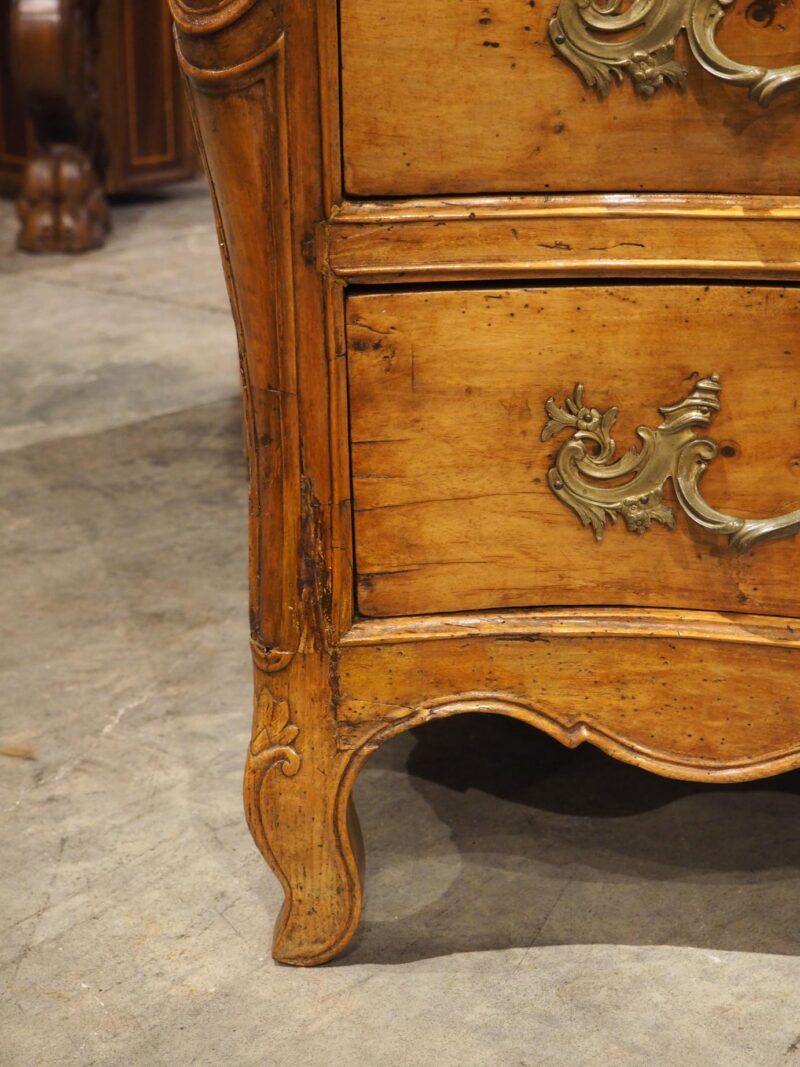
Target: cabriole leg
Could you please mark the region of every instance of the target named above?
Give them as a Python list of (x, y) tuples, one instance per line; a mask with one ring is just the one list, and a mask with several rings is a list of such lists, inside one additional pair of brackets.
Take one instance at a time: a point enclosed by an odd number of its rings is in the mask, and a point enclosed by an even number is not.
[(357, 927), (361, 909), (363, 856), (360, 829), (350, 793), (347, 754), (337, 750), (328, 700), (324, 655), (296, 655), (289, 669), (281, 674), (256, 671), (256, 708), (252, 743), (248, 754), (245, 783), (245, 805), (250, 829), (261, 851), (282, 883), (286, 899), (275, 928), (273, 955), (278, 961), (299, 966), (325, 963), (344, 949)]
[(361, 903), (360, 838), (349, 798), (348, 755), (337, 747), (333, 661), (340, 630), (348, 625), (335, 592), (333, 466), (329, 420), (331, 354), (323, 282), (312, 235), (328, 213), (318, 165), (322, 149), (315, 6), (303, 0), (171, 0), (178, 50), (215, 206), (220, 243), (239, 340), (250, 477), (250, 607), (256, 686), (254, 728), (246, 765), (245, 802), (249, 825), (259, 848), (283, 884), (287, 899), (276, 926), (273, 955), (282, 962), (305, 965), (325, 962), (344, 948), (357, 925)]

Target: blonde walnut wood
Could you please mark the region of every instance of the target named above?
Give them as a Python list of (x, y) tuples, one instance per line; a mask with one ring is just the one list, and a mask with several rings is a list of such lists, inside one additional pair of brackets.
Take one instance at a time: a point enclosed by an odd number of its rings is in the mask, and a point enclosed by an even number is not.
[[(794, 540), (773, 544), (743, 558), (728, 549), (726, 538), (698, 528), (676, 506), (677, 530), (653, 526), (642, 539), (612, 526), (599, 546), (552, 492), (547, 478), (560, 442), (541, 440), (545, 400), (582, 376), (593, 405), (604, 411), (624, 398), (614, 431), (620, 453), (637, 443), (636, 427), (647, 424), (666, 398), (679, 399), (707, 366), (715, 366), (725, 384), (725, 402), (713, 425), (722, 452), (703, 478), (704, 495), (743, 516), (757, 518), (793, 509), (800, 498), (800, 473), (796, 405), (800, 387), (796, 323), (800, 317), (800, 294), (792, 288), (687, 285), (565, 286), (546, 288), (444, 290), (352, 296), (348, 303), (354, 502), (359, 609), (369, 616), (550, 605), (625, 605), (798, 614), (800, 595), (795, 579), (798, 547)], [(669, 482), (664, 502), (675, 500)]]
[(561, 637), (652, 638), (674, 642), (678, 640), (800, 649), (800, 620), (786, 617), (671, 609), (581, 608), (552, 608), (503, 612), (460, 613), (357, 620), (341, 640), (340, 648), (395, 645), (477, 638), (487, 638), (534, 641)]
[(759, 219), (800, 220), (800, 197), (793, 195), (780, 196), (667, 193), (640, 194), (616, 192), (607, 194), (498, 195), (410, 198), (398, 198), (390, 200), (345, 198), (333, 208), (332, 221), (339, 225), (518, 219), (589, 219), (667, 218), (676, 219), (736, 219), (741, 221)]
[(734, 277), (745, 279), (797, 279), (800, 275), (800, 223), (794, 218), (740, 216), (697, 212), (676, 217), (602, 214), (565, 214), (560, 210), (516, 215), (500, 207), (495, 215), (486, 202), (474, 206), (482, 215), (474, 219), (436, 211), (426, 218), (417, 218), (415, 209), (397, 210), (383, 221), (342, 222), (338, 216), (329, 226), (329, 263), (332, 273), (353, 285), (470, 281), (540, 277), (659, 277), (672, 279)]
[[(612, 756), (667, 777), (701, 781), (731, 782), (756, 779), (800, 767), (799, 681), (795, 657), (800, 645), (800, 620), (694, 611), (583, 608), (417, 617), (358, 621), (342, 641), (339, 688), (340, 745), (355, 752), (355, 765), (392, 736), (436, 718), (468, 712), (507, 714), (540, 729), (569, 747), (590, 742)], [(486, 688), (488, 679), (502, 679), (502, 689)], [(698, 700), (703, 700), (703, 715), (697, 716)]]
[[(272, 947), (277, 960), (302, 965), (322, 963), (343, 950), (356, 930), (362, 899), (362, 851), (350, 793), (368, 755), (397, 733), (444, 715), (483, 711), (514, 716), (573, 746), (585, 741), (657, 774), (719, 782), (758, 778), (800, 765), (800, 626), (794, 540), (739, 558), (715, 537), (687, 528), (651, 531), (646, 542), (615, 530), (598, 547), (544, 485), (553, 446), (539, 441), (545, 399), (582, 380), (596, 404), (624, 402), (616, 435), (621, 447), (658, 406), (709, 367), (724, 377), (726, 402), (714, 425), (722, 451), (703, 483), (709, 497), (756, 516), (794, 506), (799, 485), (797, 324), (800, 308), (795, 230), (800, 224), (796, 158), (782, 149), (796, 129), (796, 111), (733, 111), (733, 97), (691, 81), (687, 98), (665, 95), (649, 110), (622, 92), (604, 113), (592, 103), (578, 112), (574, 75), (536, 41), (549, 12), (500, 0), (474, 44), (480, 5), (464, 0), (425, 5), (409, 0), (238, 0), (172, 0), (180, 56), (214, 197), (222, 256), (238, 331), (250, 470), (250, 580), (255, 702), (245, 777), (245, 804), (251, 832), (286, 892)], [(769, 33), (767, 50), (789, 47)]]
[[(645, 638), (563, 637), (532, 634), (528, 636), (459, 637), (452, 640), (350, 647), (341, 655), (339, 716), (342, 748), (360, 751), (437, 717), (469, 712), (505, 713), (537, 727), (571, 748), (588, 741), (617, 758), (665, 776), (687, 780), (729, 782), (750, 780), (800, 767), (800, 682), (794, 650), (750, 645), (722, 645), (685, 639), (680, 642), (680, 670), (675, 670), (676, 655), (668, 642)], [(503, 681), (487, 687), (487, 679)], [(702, 699), (702, 715), (698, 715), (698, 699)]]
[[(351, 196), (411, 196), (522, 192), (696, 192), (797, 194), (800, 160), (786, 147), (797, 142), (800, 114), (794, 94), (774, 101), (766, 111), (737, 87), (725, 85), (691, 61), (684, 34), (679, 40), (675, 58), (689, 68), (686, 92), (666, 88), (646, 100), (627, 85), (601, 100), (558, 55), (549, 37), (549, 21), (559, 4), (504, 1), (489, 6), (480, 0), (341, 0), (345, 187)], [(772, 69), (796, 63), (800, 48), (799, 12), (786, 5), (772, 21), (752, 19), (752, 7), (740, 0), (719, 27), (718, 41), (727, 54)]]
[(274, 870), (285, 891), (285, 902), (275, 926), (273, 953), (281, 962), (304, 966), (326, 962), (344, 948), (355, 931), (360, 916), (362, 897), (363, 846), (348, 775), (353, 753), (340, 747), (333, 728), (330, 661), (323, 649), (299, 653), (288, 670), (267, 675), (256, 669), (256, 703), (252, 738), (245, 771), (244, 800), (248, 824), (261, 853)]
[(330, 314), (314, 258), (313, 225), (323, 216), (325, 191), (319, 172), (321, 145), (315, 11), (301, 0), (279, 4), (251, 3), (177, 5), (179, 57), (190, 87), (196, 125), (212, 187), (231, 301), (238, 328), (250, 469), (251, 611), (257, 699), (245, 783), (246, 810), (254, 838), (286, 888), (286, 904), (275, 929), (274, 954), (281, 961), (296, 964), (321, 963), (343, 947), (357, 923), (361, 890), (357, 822), (341, 783), (348, 759), (336, 746), (332, 699), (332, 654), (336, 623), (333, 597), (340, 511), (332, 472), (331, 422), (337, 409), (328, 392), (327, 340)]

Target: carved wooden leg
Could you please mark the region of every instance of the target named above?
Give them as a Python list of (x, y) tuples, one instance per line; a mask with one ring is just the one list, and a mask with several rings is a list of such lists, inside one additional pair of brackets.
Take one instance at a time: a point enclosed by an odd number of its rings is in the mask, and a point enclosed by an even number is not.
[(336, 525), (349, 479), (334, 475), (338, 453), (332, 448), (331, 409), (343, 381), (343, 365), (332, 348), (329, 307), (314, 244), (314, 231), (329, 213), (318, 165), (322, 144), (315, 61), (317, 5), (298, 0), (170, 0), (178, 38), (178, 55), (189, 88), (194, 120), (212, 190), (228, 284), (239, 337), (250, 478), (250, 580), (252, 643), (256, 672), (256, 709), (245, 783), (246, 811), (254, 839), (283, 884), (287, 900), (277, 923), (273, 952), (283, 962), (309, 965), (326, 961), (344, 948), (357, 925), (361, 901), (360, 836), (349, 796), (352, 755), (337, 744), (336, 647), (347, 626), (352, 582), (347, 566), (336, 567), (349, 539)]
[(260, 849), (283, 885), (286, 900), (276, 923), (272, 955), (279, 961), (296, 965), (312, 965), (327, 962), (345, 947), (358, 925), (362, 899), (362, 848), (360, 830), (350, 792), (347, 755), (337, 750), (330, 711), (327, 657), (317, 652), (295, 656), (290, 667), (268, 672), (256, 668), (256, 708), (252, 742), (248, 755), (245, 780), (245, 806), (250, 829)]
[(33, 126), (38, 150), (26, 165), (22, 191), (16, 206), (21, 222), (17, 245), (26, 252), (83, 252), (103, 245), (110, 227), (108, 206), (93, 161), (99, 146), (97, 99), (93, 67), (97, 46), (97, 0), (11, 0), (11, 20), (13, 75)]
[(37, 154), (27, 162), (17, 209), (21, 224), (17, 242), (20, 249), (30, 253), (56, 252), (79, 253), (103, 246), (110, 228), (110, 219), (108, 205), (91, 163), (82, 150), (70, 145), (52, 145), (47, 152)]

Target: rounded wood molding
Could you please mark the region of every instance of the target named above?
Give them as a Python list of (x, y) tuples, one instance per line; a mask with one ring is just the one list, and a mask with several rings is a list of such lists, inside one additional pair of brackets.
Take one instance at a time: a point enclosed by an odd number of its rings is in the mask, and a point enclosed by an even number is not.
[(527, 611), (464, 613), (358, 620), (341, 640), (341, 646), (367, 646), (400, 644), (424, 641), (463, 640), (467, 638), (512, 638), (523, 640), (558, 638), (660, 638), (666, 640), (706, 641), (746, 645), (765, 645), (784, 648), (800, 648), (800, 619), (777, 616), (664, 609), (616, 608), (548, 608)]
[(644, 770), (677, 780), (702, 782), (733, 783), (755, 780), (800, 768), (800, 747), (748, 759), (725, 762), (672, 753), (645, 745), (597, 727), (586, 718), (578, 718), (569, 725), (565, 725), (516, 695), (499, 692), (471, 692), (442, 697), (423, 704), (394, 721), (375, 729), (357, 744), (351, 771), (354, 780), (364, 763), (380, 746), (400, 734), (435, 720), (472, 712), (502, 715), (514, 718), (540, 730), (572, 750), (585, 742), (593, 745), (610, 756)]
[(170, 10), (175, 23), (184, 33), (194, 35), (212, 34), (224, 29), (236, 22), (255, 6), (260, 0), (217, 0), (209, 3), (208, 0), (170, 0)]

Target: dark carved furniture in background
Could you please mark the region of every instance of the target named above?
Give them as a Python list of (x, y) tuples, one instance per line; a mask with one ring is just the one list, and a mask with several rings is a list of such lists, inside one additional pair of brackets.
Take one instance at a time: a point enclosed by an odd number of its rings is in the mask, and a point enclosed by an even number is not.
[(28, 252), (81, 252), (102, 245), (110, 225), (106, 194), (137, 191), (160, 183), (189, 177), (196, 171), (194, 143), (172, 45), (170, 21), (163, 0), (0, 0), (0, 186), (5, 193), (19, 193), (20, 247)]

